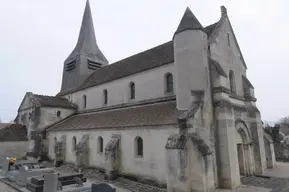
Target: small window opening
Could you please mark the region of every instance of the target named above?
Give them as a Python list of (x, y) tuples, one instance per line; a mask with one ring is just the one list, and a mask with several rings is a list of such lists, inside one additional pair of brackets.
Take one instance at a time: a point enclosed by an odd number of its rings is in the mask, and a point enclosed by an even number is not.
[(142, 158), (143, 154), (143, 141), (141, 137), (137, 137), (135, 140), (136, 154), (137, 156), (141, 156)]
[(103, 139), (104, 138), (100, 137), (98, 139), (98, 151), (99, 153), (103, 153)]
[(57, 117), (60, 117), (61, 115), (61, 111), (57, 111)]
[(108, 98), (106, 97), (108, 97), (108, 93), (106, 89), (103, 91), (104, 102), (105, 106), (108, 102)]
[(72, 141), (72, 150), (76, 150), (77, 141), (75, 136), (73, 136)]
[(130, 84), (130, 99), (135, 99), (135, 85), (132, 81)]

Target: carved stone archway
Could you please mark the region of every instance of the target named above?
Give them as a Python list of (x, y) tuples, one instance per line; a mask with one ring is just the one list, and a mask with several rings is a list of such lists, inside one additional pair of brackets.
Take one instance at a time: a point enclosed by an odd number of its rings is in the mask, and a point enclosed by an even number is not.
[(238, 162), (239, 166), (240, 175), (250, 175), (254, 174), (254, 170), (253, 151), (253, 144), (251, 139), (250, 132), (245, 122), (241, 120), (237, 120), (235, 123), (235, 139), (237, 147)]

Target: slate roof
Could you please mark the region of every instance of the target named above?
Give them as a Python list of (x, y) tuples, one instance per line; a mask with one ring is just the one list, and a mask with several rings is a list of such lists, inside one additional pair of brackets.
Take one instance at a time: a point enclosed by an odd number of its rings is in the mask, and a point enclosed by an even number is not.
[(27, 132), (27, 128), (20, 124), (11, 124), (7, 126), (6, 127), (1, 129), (0, 132), (0, 142), (17, 141), (28, 141)]
[(187, 7), (186, 11), (185, 12), (177, 29), (175, 33), (176, 34), (183, 31), (191, 29), (199, 29), (204, 30), (203, 26), (201, 24), (189, 8)]
[(219, 21), (215, 23), (208, 26), (204, 28), (204, 30), (207, 34), (208, 36), (212, 36), (211, 35), (213, 32), (217, 27), (219, 23)]
[(50, 107), (54, 107), (71, 108), (76, 108), (76, 106), (68, 101), (66, 98), (55, 97), (51, 96), (41, 95), (34, 94), (33, 103), (34, 101), (36, 105)]
[(131, 127), (136, 126), (138, 127), (143, 126), (168, 125), (178, 125), (177, 119), (180, 114), (176, 107), (176, 102), (174, 101), (172, 102), (167, 102), (156, 104), (148, 105), (137, 107), (133, 107), (115, 110), (105, 111), (93, 113), (88, 113), (75, 115), (68, 119), (56, 125), (49, 128), (48, 131), (78, 130), (85, 129), (111, 128)]

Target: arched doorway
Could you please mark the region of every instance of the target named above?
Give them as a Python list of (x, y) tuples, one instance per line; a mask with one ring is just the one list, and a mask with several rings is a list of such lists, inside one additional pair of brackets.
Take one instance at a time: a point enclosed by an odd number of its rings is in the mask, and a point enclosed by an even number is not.
[(238, 160), (240, 175), (250, 175), (254, 174), (254, 170), (253, 151), (253, 145), (251, 140), (250, 133), (248, 128), (244, 122), (240, 120), (237, 120), (235, 126), (236, 126), (235, 133), (235, 138), (237, 150)]

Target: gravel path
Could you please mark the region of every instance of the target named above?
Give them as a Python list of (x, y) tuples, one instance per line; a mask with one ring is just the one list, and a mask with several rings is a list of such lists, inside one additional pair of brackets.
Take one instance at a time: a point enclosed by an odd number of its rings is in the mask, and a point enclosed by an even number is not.
[(1, 182), (0, 183), (0, 192), (14, 192), (16, 191), (7, 185)]

